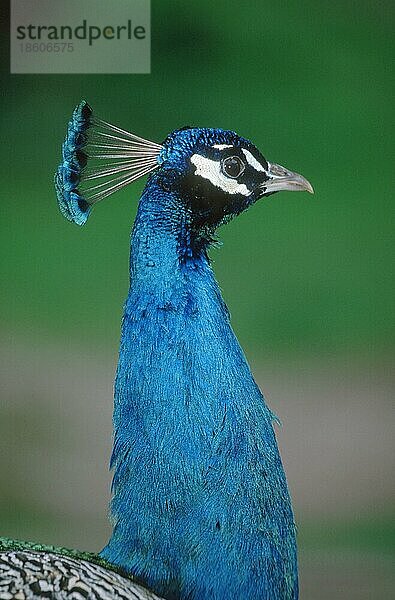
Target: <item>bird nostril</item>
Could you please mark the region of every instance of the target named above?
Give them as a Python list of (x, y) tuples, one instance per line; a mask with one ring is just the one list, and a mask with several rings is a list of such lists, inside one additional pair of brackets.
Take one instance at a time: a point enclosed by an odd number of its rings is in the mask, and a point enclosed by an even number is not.
[(287, 176), (289, 173), (289, 171), (280, 165), (276, 164), (272, 164), (268, 163), (269, 171), (271, 175), (278, 176)]

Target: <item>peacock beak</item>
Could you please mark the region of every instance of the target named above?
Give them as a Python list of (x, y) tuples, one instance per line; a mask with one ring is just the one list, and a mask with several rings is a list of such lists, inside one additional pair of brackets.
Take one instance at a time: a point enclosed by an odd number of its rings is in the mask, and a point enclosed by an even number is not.
[(314, 189), (308, 180), (299, 174), (291, 171), (280, 165), (273, 163), (268, 163), (267, 176), (270, 178), (262, 184), (262, 188), (265, 194), (280, 191), (306, 191), (310, 193), (314, 193)]

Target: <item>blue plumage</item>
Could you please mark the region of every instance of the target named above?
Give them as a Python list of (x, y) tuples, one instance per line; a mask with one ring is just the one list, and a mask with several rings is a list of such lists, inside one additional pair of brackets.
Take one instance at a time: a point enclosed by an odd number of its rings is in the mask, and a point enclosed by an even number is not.
[[(230, 324), (229, 315), (212, 271), (207, 253), (218, 226), (241, 212), (262, 197), (282, 189), (313, 189), (303, 177), (267, 161), (250, 142), (234, 133), (217, 129), (185, 128), (172, 133), (160, 146), (137, 137), (134, 145), (139, 172), (153, 171), (142, 194), (132, 234), (130, 264), (130, 288), (125, 304), (118, 366), (115, 386), (113, 467), (112, 536), (100, 556), (120, 567), (169, 600), (221, 600), (238, 599), (295, 600), (298, 596), (295, 530), (290, 499), (272, 425), (274, 417), (257, 386)], [(78, 191), (80, 172), (75, 165), (75, 150), (82, 150), (80, 134), (84, 135), (85, 119), (76, 108), (63, 150), (63, 161), (57, 176), (61, 212), (80, 225), (90, 212), (89, 199)], [(89, 205), (81, 214), (79, 198)], [(137, 178), (137, 166), (127, 177)], [(74, 171), (76, 184), (70, 192)], [(112, 179), (106, 188), (113, 192)], [(78, 212), (73, 194), (77, 195)]]
[(90, 126), (90, 119), (92, 111), (89, 105), (84, 100), (75, 109), (69, 124), (66, 138), (62, 146), (62, 162), (58, 168), (55, 177), (55, 186), (59, 207), (63, 215), (68, 219), (80, 225), (85, 224), (90, 212), (90, 208), (87, 202), (82, 197), (77, 190), (81, 180), (82, 171), (86, 163), (86, 155), (82, 152), (87, 140), (86, 132)]

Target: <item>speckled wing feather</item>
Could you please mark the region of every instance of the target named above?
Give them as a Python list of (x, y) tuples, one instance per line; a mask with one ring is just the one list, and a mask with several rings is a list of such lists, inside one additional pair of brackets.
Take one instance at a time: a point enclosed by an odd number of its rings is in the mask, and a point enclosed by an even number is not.
[(24, 548), (5, 550), (0, 546), (0, 600), (41, 600), (45, 598), (53, 600), (153, 600), (161, 600), (158, 596), (118, 573), (105, 567), (104, 562), (94, 555), (92, 556), (97, 563), (78, 558), (76, 552), (68, 551), (68, 555), (49, 550), (40, 551)]

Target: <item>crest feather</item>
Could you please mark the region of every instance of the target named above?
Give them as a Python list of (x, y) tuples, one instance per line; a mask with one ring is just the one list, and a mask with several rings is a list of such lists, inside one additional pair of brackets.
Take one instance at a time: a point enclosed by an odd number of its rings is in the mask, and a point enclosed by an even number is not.
[(62, 213), (66, 218), (80, 225), (85, 224), (93, 205), (127, 185), (159, 167), (158, 157), (162, 149), (161, 145), (142, 138), (107, 122), (95, 116), (90, 105), (84, 100), (74, 110), (62, 148), (62, 162), (59, 166), (55, 175), (55, 187), (59, 206)]

